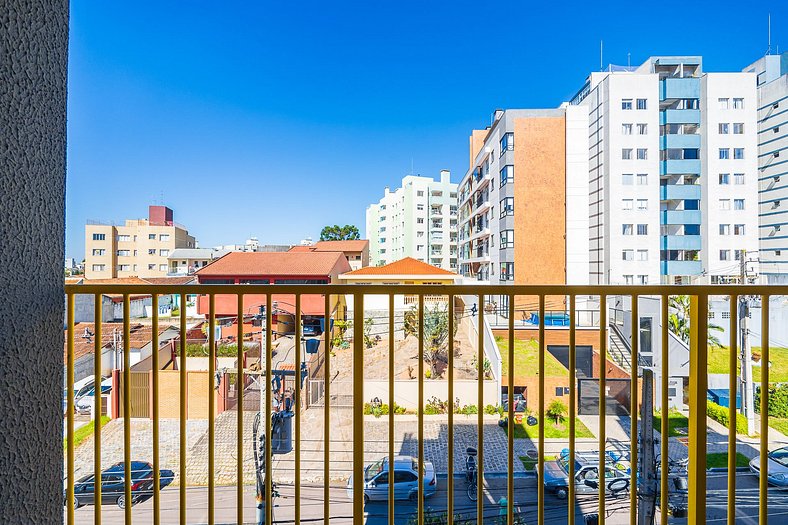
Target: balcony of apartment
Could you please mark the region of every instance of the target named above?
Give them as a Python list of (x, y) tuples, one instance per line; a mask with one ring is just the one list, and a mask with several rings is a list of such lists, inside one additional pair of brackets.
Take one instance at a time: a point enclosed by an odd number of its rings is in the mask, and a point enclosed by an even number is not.
[(668, 225), (697, 225), (701, 224), (701, 210), (663, 210), (660, 212), (661, 218), (661, 223)]
[(668, 77), (660, 80), (660, 100), (677, 99), (700, 99), (700, 78), (672, 78)]
[(700, 124), (701, 120), (700, 110), (696, 109), (667, 109), (660, 112), (660, 125), (675, 124)]
[(660, 200), (701, 200), (701, 186), (697, 184), (669, 184), (660, 186)]
[(702, 272), (702, 261), (672, 260), (670, 261), (661, 261), (661, 274), (671, 276), (691, 276), (700, 275)]
[(668, 160), (662, 160), (660, 163), (660, 175), (677, 174), (695, 174), (700, 175), (701, 171), (701, 163), (700, 159), (672, 159)]
[(668, 134), (660, 136), (660, 149), (699, 149), (701, 146), (701, 136), (698, 134)]
[(702, 246), (701, 237), (700, 235), (666, 235), (661, 237), (661, 250), (700, 250)]
[(443, 217), (443, 215), (442, 206), (431, 206), (430, 211), (430, 217)]

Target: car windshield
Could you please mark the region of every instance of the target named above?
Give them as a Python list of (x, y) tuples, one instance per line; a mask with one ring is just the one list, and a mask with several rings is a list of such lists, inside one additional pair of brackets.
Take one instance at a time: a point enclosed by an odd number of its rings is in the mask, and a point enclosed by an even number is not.
[(784, 466), (788, 466), (788, 448), (782, 448), (774, 451), (769, 454), (769, 458)]
[(383, 471), (383, 460), (374, 463), (368, 466), (365, 470), (365, 481), (369, 481), (373, 479), (376, 475)]

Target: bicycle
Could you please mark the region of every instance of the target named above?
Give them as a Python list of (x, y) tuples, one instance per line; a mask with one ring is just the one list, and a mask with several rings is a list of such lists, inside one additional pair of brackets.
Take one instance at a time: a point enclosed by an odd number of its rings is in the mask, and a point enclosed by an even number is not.
[(477, 501), (478, 497), (477, 488), (478, 490), (478, 471), (476, 461), (477, 450), (473, 447), (466, 447), (466, 463), (465, 461), (466, 472), (467, 492), (468, 498), (472, 501)]

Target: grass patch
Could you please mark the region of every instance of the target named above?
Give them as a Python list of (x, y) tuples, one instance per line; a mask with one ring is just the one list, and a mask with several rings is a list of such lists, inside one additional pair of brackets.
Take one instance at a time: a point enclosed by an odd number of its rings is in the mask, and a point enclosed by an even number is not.
[[(533, 340), (514, 340), (514, 364), (515, 376), (536, 376), (538, 369), (539, 343)], [(545, 376), (569, 377), (568, 371), (552, 354), (545, 352)], [(502, 357), (502, 377), (506, 379), (509, 370), (508, 355), (508, 340), (502, 337), (495, 337)]]
[[(75, 449), (94, 432), (94, 426), (95, 420), (93, 420), (74, 431), (74, 447)], [(103, 427), (106, 423), (110, 421), (110, 417), (106, 416), (101, 416), (101, 427)], [(67, 437), (63, 439), (63, 450), (67, 450), (68, 442)]]
[[(727, 468), (728, 464), (728, 452), (722, 452), (720, 453), (710, 453), (706, 455), (707, 468)], [(747, 467), (749, 464), (749, 459), (741, 453), (736, 453), (736, 467)]]
[(784, 418), (768, 417), (768, 423), (770, 427), (785, 435), (788, 435), (788, 418)]
[[(533, 471), (538, 462), (538, 459), (527, 456), (518, 456), (523, 465), (525, 470), (529, 471)], [(554, 460), (558, 457), (554, 456), (545, 456), (544, 459), (545, 461)]]
[[(771, 365), (769, 372), (770, 382), (788, 382), (788, 348), (780, 347), (769, 347)], [(726, 347), (719, 348), (713, 347), (709, 347), (708, 362), (708, 372), (718, 374), (727, 374), (729, 371), (729, 349)], [(761, 347), (752, 347), (752, 350), (755, 355), (760, 355), (761, 351)], [(756, 376), (760, 374), (758, 367), (754, 367)], [(740, 367), (740, 363), (737, 358), (737, 367)]]
[[(556, 426), (552, 420), (545, 420), (545, 438), (569, 438), (569, 427), (568, 422), (565, 418), (560, 425)], [(514, 438), (526, 438), (534, 440), (538, 439), (538, 433), (539, 425), (532, 426), (528, 426), (524, 420), (522, 424), (515, 424), (514, 433)], [(575, 437), (580, 438), (591, 438), (595, 437), (582, 422), (580, 419), (575, 419)], [(502, 428), (504, 432), (507, 430)]]
[[(688, 428), (688, 418), (680, 412), (671, 409), (668, 414), (668, 421), (669, 437), (685, 437), (687, 432), (679, 432), (675, 429), (684, 428)], [(661, 433), (661, 413), (657, 412), (654, 415), (653, 421), (654, 429)]]

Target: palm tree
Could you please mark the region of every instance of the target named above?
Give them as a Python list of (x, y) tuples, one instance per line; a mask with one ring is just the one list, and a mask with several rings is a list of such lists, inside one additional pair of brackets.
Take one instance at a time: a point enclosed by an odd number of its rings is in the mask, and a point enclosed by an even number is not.
[[(688, 344), (690, 339), (690, 327), (689, 323), (690, 315), (690, 299), (688, 295), (679, 295), (675, 296), (670, 296), (669, 303), (668, 325), (671, 332), (678, 336), (681, 340)], [(711, 332), (724, 332), (723, 328), (713, 323), (708, 323), (708, 337), (707, 342), (710, 347), (718, 348), (722, 347), (721, 340)]]

